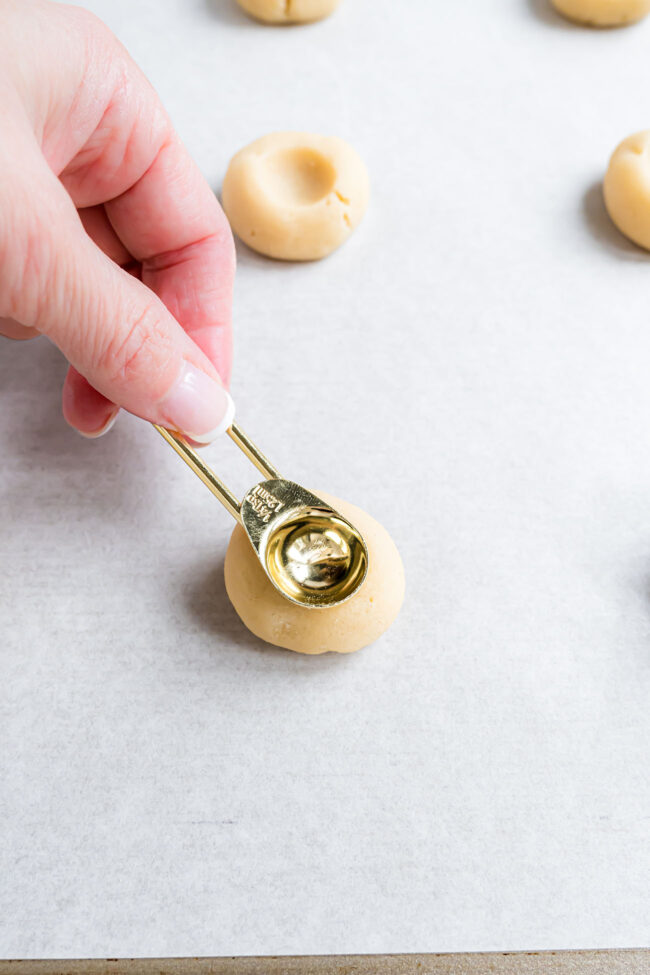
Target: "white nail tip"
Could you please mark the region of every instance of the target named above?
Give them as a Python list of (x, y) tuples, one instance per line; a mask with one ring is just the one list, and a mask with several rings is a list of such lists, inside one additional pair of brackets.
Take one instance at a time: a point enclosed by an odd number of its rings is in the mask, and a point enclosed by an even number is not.
[(202, 434), (198, 434), (187, 432), (187, 436), (197, 443), (208, 445), (226, 432), (232, 424), (235, 416), (235, 405), (229, 393), (224, 390), (224, 394), (226, 399), (226, 409), (222, 420), (218, 426), (207, 433)]
[(117, 410), (105, 425), (96, 431), (90, 432), (85, 432), (75, 428), (76, 432), (86, 439), (97, 439), (103, 436), (110, 431), (117, 421), (119, 414), (119, 410)]

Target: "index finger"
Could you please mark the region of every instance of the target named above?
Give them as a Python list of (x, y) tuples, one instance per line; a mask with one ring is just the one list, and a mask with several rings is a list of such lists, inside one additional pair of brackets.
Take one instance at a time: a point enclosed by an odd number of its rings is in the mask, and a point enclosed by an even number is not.
[(229, 383), (232, 354), (232, 295), (235, 265), (234, 243), (228, 222), (214, 194), (175, 132), (170, 128), (169, 135), (144, 173), (125, 191), (105, 204), (106, 212), (113, 227), (127, 249), (142, 265), (142, 281), (155, 292), (192, 338), (211, 359), (225, 383)]

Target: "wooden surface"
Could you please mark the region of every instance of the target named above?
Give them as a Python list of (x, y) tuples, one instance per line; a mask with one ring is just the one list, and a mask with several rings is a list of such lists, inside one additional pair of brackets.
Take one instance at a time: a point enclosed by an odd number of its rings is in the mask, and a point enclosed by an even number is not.
[(563, 975), (650, 975), (650, 950), (621, 950), (617, 951), (587, 951), (457, 954), (429, 954), (357, 956), (145, 959), (0, 961), (0, 975), (444, 975)]

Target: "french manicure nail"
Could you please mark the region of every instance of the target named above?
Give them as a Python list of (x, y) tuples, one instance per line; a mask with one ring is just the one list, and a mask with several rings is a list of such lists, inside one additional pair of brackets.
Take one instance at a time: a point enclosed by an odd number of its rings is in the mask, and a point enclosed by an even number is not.
[(233, 401), (228, 393), (221, 385), (206, 374), (189, 363), (185, 362), (181, 373), (175, 384), (160, 403), (164, 416), (165, 424), (177, 430), (198, 443), (208, 444), (226, 431), (233, 421), (235, 409)]
[(103, 436), (111, 430), (115, 423), (119, 415), (120, 410), (116, 409), (110, 416), (106, 422), (97, 430), (90, 432), (81, 431), (75, 427), (75, 428), (80, 435), (87, 439), (96, 439)]

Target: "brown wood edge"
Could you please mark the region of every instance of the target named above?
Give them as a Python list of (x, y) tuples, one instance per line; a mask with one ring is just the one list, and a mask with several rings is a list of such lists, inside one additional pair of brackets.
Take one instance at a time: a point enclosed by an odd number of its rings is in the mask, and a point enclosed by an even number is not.
[(363, 955), (207, 958), (31, 960), (0, 960), (0, 975), (650, 975), (650, 949), (623, 949), (615, 950), (449, 954)]

